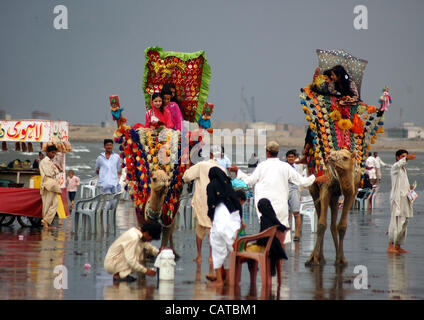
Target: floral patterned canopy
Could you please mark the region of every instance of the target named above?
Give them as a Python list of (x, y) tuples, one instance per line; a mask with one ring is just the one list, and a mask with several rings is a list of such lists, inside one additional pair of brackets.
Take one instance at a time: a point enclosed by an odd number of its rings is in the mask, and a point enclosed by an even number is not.
[(208, 95), (211, 70), (205, 55), (205, 51), (200, 51), (189, 53), (170, 51), (164, 51), (159, 47), (148, 47), (145, 51), (145, 64), (143, 80), (143, 89), (145, 97), (146, 108), (150, 109), (150, 97), (155, 92), (159, 92), (165, 83), (172, 83), (176, 86), (177, 96), (180, 103), (180, 107), (184, 119), (191, 122), (197, 122), (201, 115)]
[(321, 71), (329, 69), (337, 65), (342, 65), (346, 70), (352, 79), (355, 83), (358, 89), (359, 95), (361, 92), (361, 85), (364, 71), (366, 66), (368, 62), (367, 61), (353, 56), (349, 53), (342, 49), (338, 50), (327, 50), (317, 49), (318, 60)]

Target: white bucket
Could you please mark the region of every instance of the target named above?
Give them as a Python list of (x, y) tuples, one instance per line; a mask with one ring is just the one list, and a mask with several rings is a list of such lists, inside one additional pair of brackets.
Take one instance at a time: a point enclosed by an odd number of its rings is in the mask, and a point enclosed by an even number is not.
[(175, 264), (173, 251), (170, 249), (163, 249), (159, 254), (156, 259), (154, 266), (159, 269), (159, 280), (174, 280)]

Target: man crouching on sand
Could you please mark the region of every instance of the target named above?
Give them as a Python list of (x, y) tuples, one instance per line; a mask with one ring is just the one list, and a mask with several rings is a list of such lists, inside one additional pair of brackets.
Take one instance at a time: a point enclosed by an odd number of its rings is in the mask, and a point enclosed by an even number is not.
[(147, 268), (140, 262), (144, 260), (145, 252), (154, 256), (158, 256), (159, 250), (151, 244), (151, 240), (159, 240), (161, 233), (161, 225), (156, 222), (149, 222), (140, 228), (138, 227), (133, 227), (121, 235), (109, 248), (105, 258), (104, 267), (107, 272), (113, 275), (113, 282), (125, 281), (130, 282), (136, 281), (136, 278), (131, 276), (130, 273), (136, 272), (140, 272), (149, 276), (156, 276), (156, 270)]

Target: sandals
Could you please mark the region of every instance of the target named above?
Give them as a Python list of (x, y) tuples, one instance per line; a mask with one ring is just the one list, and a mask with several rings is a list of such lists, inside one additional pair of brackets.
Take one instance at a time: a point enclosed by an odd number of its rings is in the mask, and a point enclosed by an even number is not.
[(127, 277), (123, 278), (115, 278), (114, 276), (113, 281), (116, 282), (133, 282), (137, 280), (138, 279), (129, 275)]
[(217, 280), (217, 277), (214, 275), (209, 275), (209, 274), (205, 276), (207, 280), (211, 281), (212, 282)]

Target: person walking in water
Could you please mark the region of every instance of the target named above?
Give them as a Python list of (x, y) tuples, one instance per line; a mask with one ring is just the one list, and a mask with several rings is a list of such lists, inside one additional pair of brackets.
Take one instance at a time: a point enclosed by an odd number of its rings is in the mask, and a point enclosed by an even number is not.
[(408, 220), (413, 217), (413, 209), (412, 202), (408, 197), (408, 195), (413, 186), (409, 184), (407, 172), (405, 167), (408, 160), (414, 160), (417, 158), (413, 153), (409, 154), (407, 150), (400, 149), (396, 153), (396, 162), (391, 169), (391, 178), (392, 186), (390, 198), (391, 216), (389, 228), (389, 243), (387, 251), (390, 253), (407, 253), (408, 251), (401, 248), (401, 246), (405, 243), (407, 231)]

